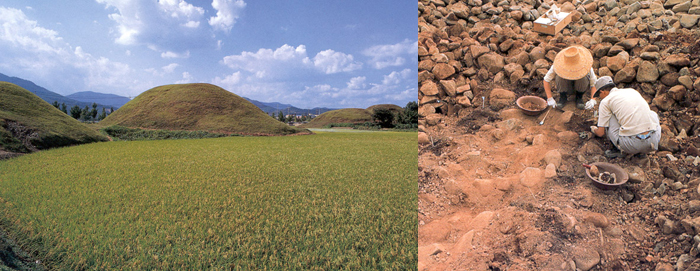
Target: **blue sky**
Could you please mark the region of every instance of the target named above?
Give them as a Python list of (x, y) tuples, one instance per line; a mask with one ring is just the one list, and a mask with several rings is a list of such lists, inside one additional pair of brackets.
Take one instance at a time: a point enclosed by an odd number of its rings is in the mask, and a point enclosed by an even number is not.
[(165, 84), (202, 82), (215, 84), (238, 95), (265, 102), (279, 102), (301, 107), (365, 108), (372, 105), (388, 103), (403, 106), (417, 98), (417, 3), (399, 0), (354, 1), (222, 0), (88, 0), (78, 1), (2, 0), (0, 7), (0, 73), (27, 79), (62, 95), (83, 91), (93, 91), (133, 97), (151, 88)]

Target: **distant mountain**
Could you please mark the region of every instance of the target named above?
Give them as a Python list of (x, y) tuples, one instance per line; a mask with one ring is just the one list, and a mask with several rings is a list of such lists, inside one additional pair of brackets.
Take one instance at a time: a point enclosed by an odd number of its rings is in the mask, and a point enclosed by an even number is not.
[(305, 115), (310, 114), (315, 115), (319, 115), (325, 112), (335, 110), (337, 109), (332, 108), (321, 108), (317, 107), (310, 109), (305, 109), (299, 108), (289, 104), (284, 104), (276, 102), (267, 103), (243, 97), (255, 105), (263, 111), (269, 114), (273, 113), (277, 114), (281, 110), (285, 115), (289, 114), (300, 115)]
[[(43, 87), (39, 86), (32, 82), (21, 78), (15, 77), (11, 77), (4, 74), (0, 73), (0, 81), (12, 83), (29, 91), (33, 93), (38, 96), (45, 101), (51, 104), (56, 101), (60, 104), (65, 103), (68, 109), (76, 105), (82, 108), (86, 106), (91, 107), (93, 102), (88, 102), (80, 101), (73, 99), (65, 97), (57, 93), (50, 91)], [(104, 107), (104, 108), (108, 109), (111, 107), (98, 104), (98, 110)]]
[(129, 98), (113, 94), (106, 94), (88, 91), (74, 93), (66, 96), (65, 97), (73, 99), (78, 101), (91, 103), (95, 103), (113, 107), (118, 108), (122, 106), (131, 100)]

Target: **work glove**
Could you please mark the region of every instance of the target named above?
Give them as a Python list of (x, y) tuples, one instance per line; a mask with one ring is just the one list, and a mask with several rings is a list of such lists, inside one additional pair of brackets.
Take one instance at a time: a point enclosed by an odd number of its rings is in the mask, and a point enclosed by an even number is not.
[(554, 99), (554, 98), (551, 97), (547, 99), (547, 105), (549, 106), (553, 106), (551, 107), (556, 108), (556, 103)]
[(588, 110), (593, 109), (595, 107), (596, 103), (597, 103), (595, 99), (592, 99), (588, 101), (585, 105), (585, 109)]
[(590, 126), (591, 131), (594, 135), (595, 134), (597, 129), (598, 129), (598, 126)]

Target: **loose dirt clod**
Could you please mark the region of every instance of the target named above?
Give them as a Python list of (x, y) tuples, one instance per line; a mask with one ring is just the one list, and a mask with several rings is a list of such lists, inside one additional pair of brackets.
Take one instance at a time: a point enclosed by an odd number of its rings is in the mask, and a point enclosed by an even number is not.
[(529, 110), (534, 111), (541, 110), (541, 109), (536, 103), (530, 102), (525, 102), (521, 104), (523, 108)]

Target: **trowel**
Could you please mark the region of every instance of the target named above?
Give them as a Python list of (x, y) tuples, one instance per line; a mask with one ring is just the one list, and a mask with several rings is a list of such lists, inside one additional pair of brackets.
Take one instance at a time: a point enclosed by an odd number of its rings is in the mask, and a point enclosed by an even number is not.
[(539, 122), (539, 125), (543, 125), (546, 118), (547, 118), (548, 114), (551, 110), (551, 107), (549, 107), (549, 108), (545, 114), (544, 118)]

